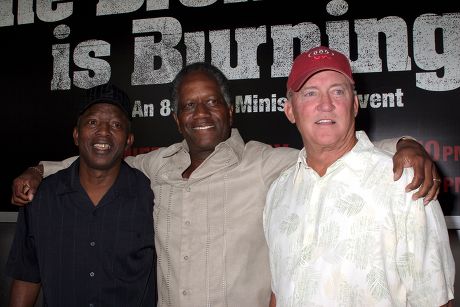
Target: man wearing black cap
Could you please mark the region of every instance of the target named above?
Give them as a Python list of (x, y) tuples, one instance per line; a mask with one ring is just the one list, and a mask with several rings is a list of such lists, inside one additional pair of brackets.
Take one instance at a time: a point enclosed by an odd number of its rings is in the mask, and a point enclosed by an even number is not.
[(41, 185), (31, 205), (20, 208), (15, 236), (7, 264), (7, 274), (13, 278), (10, 297), (10, 306), (34, 306), (41, 286), (45, 305), (50, 307), (89, 306), (146, 306), (151, 307), (156, 304), (156, 278), (154, 262), (155, 256), (152, 213), (153, 196), (148, 178), (139, 171), (128, 166), (123, 160), (123, 153), (134, 141), (130, 128), (130, 104), (128, 96), (112, 83), (89, 89), (87, 98), (81, 105), (77, 124), (73, 131), (74, 144), (79, 148), (79, 158), (68, 168), (46, 178)]

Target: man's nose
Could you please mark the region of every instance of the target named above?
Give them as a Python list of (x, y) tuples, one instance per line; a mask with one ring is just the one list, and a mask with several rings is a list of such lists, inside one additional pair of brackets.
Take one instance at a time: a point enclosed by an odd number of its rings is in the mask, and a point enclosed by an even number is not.
[(208, 108), (205, 102), (198, 102), (196, 105), (194, 112), (194, 116), (209, 116), (210, 113)]
[(318, 106), (318, 109), (322, 111), (331, 111), (335, 109), (335, 107), (333, 103), (333, 101), (329, 95), (322, 95), (321, 98), (320, 102)]
[(110, 123), (102, 122), (98, 124), (97, 130), (98, 134), (105, 135), (111, 134), (110, 133)]

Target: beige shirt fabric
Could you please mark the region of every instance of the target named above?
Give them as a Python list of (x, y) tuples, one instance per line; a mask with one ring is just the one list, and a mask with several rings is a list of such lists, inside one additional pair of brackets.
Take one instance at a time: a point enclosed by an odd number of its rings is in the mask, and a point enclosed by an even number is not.
[(262, 215), (266, 194), (271, 183), (281, 171), (294, 163), (298, 154), (297, 150), (286, 148), (273, 148), (269, 145), (253, 141), (245, 144), (236, 129), (232, 129), (232, 136), (226, 141), (218, 145), (213, 153), (193, 172), (188, 180), (184, 180), (181, 175), (190, 164), (190, 159), (186, 142), (181, 143), (127, 160), (130, 164), (146, 173), (151, 180), (155, 196), (154, 215), (158, 270), (159, 306), (268, 306), (270, 294), (270, 278), (267, 249), (263, 234)]
[[(150, 178), (155, 197), (154, 217), (155, 231), (155, 243), (158, 256), (157, 267), (158, 271), (159, 307), (189, 307), (218, 306), (241, 307), (267, 307), (271, 292), (268, 253), (262, 225), (262, 214), (268, 188), (281, 171), (294, 164), (297, 159), (299, 150), (287, 148), (273, 148), (269, 145), (254, 141), (244, 143), (237, 129), (232, 129), (231, 138), (217, 146), (215, 152), (198, 168), (194, 171), (188, 180), (184, 180), (180, 174), (191, 164), (187, 145), (185, 141), (141, 155), (125, 158), (130, 165), (141, 170)], [(59, 162), (42, 161), (46, 175), (68, 166), (76, 157)], [(386, 148), (394, 152), (397, 139), (384, 142)]]
[(325, 175), (321, 177), (305, 163), (305, 150), (300, 151), (298, 162), (280, 175), (270, 188), (264, 213), (264, 228), (270, 252), (270, 262), (273, 279), (272, 286), (279, 306), (287, 307), (310, 306), (439, 306), (453, 299), (453, 289), (455, 266), (442, 210), (437, 199), (424, 206), (422, 198), (414, 202), (411, 197), (414, 192), (405, 193), (404, 188), (413, 178), (413, 169), (406, 168), (401, 178), (396, 183), (393, 179), (393, 165), (391, 157), (374, 147), (364, 132), (360, 130), (357, 134), (358, 142), (353, 149), (328, 167)]

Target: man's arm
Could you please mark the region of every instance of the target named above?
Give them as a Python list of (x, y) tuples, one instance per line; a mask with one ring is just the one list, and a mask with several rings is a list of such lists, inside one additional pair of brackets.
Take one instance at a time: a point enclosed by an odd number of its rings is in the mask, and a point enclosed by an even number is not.
[(30, 167), (25, 170), (21, 175), (17, 177), (13, 180), (12, 188), (12, 192), (11, 203), (22, 206), (30, 202), (35, 194), (36, 190), (40, 184), (43, 177), (43, 167), (41, 164), (34, 167)]
[(413, 194), (413, 200), (424, 197), (423, 203), (426, 205), (432, 200), (436, 199), (441, 185), (440, 176), (436, 167), (433, 161), (422, 145), (415, 140), (403, 137), (398, 139), (387, 139), (373, 143), (375, 146), (381, 149), (394, 153), (393, 158), (394, 181), (398, 180), (402, 175), (404, 168), (412, 167), (414, 171), (414, 176), (411, 182), (406, 187), (406, 192), (420, 188), (417, 192)]
[(393, 236), (404, 239), (395, 241), (395, 253), (396, 265), (399, 278), (406, 289), (408, 303), (413, 306), (422, 301), (431, 306), (439, 306), (448, 305), (450, 300), (454, 299), (455, 263), (450, 246), (448, 230), (443, 212), (437, 200), (431, 201), (427, 206), (423, 205), (421, 199), (413, 200), (410, 193), (393, 192), (405, 187), (411, 181), (413, 174), (412, 169), (405, 169), (401, 177), (388, 192), (392, 203), (392, 211), (393, 219), (400, 222), (395, 223)]
[(269, 305), (269, 307), (276, 307), (276, 298), (274, 293), (272, 291)]
[(37, 189), (41, 182), (43, 178), (54, 173), (58, 171), (66, 168), (72, 164), (78, 157), (74, 156), (69, 158), (62, 161), (44, 161), (40, 162), (37, 166), (27, 168), (24, 172), (13, 180), (12, 188), (12, 192), (11, 203), (22, 206), (32, 201)]
[[(414, 177), (412, 181), (406, 188), (407, 191), (413, 190), (420, 187), (419, 191), (414, 194), (414, 198), (424, 197), (424, 205), (436, 198), (439, 192), (440, 184), (438, 171), (430, 156), (420, 144), (414, 140), (403, 138), (398, 139), (388, 139), (373, 143), (379, 148), (395, 153), (393, 157), (395, 180), (399, 179), (402, 173), (404, 168), (413, 167), (414, 171)], [(35, 168), (27, 168), (21, 175), (14, 179), (12, 187), (12, 195), (11, 202), (16, 205), (23, 206), (31, 201), (42, 179), (39, 171)], [(149, 172), (152, 171), (152, 161), (157, 159), (159, 150), (145, 154), (126, 158), (126, 162), (135, 168), (139, 169), (151, 179)], [(60, 162), (41, 162), (37, 167), (45, 177), (69, 166), (78, 157), (72, 157)]]
[(432, 200), (436, 199), (441, 185), (440, 175), (433, 161), (422, 145), (414, 140), (403, 138), (397, 142), (397, 153), (393, 156), (394, 172), (394, 181), (398, 180), (401, 176), (404, 168), (412, 167), (414, 170), (414, 177), (411, 183), (406, 186), (406, 191), (410, 191), (421, 187), (413, 196), (414, 200), (424, 196), (424, 204), (426, 205)]
[[(23, 206), (28, 203), (31, 202), (43, 178), (55, 173), (70, 166), (79, 156), (74, 156), (61, 161), (41, 161), (39, 165), (27, 168), (24, 172), (13, 180), (11, 203), (19, 206)], [(155, 170), (156, 161), (157, 161), (161, 151), (162, 150), (158, 149), (144, 154), (140, 154), (135, 156), (129, 156), (124, 159), (130, 166), (138, 169), (144, 173), (148, 177), (152, 180), (152, 174)]]
[(13, 279), (10, 290), (10, 296), (9, 307), (32, 307), (34, 306), (40, 291), (41, 285), (40, 283), (35, 283), (24, 281)]

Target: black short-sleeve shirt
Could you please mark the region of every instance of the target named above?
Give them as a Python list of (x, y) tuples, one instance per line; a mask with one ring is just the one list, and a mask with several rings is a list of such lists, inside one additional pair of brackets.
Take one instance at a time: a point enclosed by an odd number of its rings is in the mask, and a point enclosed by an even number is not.
[(44, 179), (31, 204), (25, 206), (19, 210), (16, 232), (6, 267), (7, 276), (20, 280), (41, 283), (45, 306), (56, 307), (142, 306), (153, 307), (156, 303), (156, 280), (153, 220), (153, 195), (148, 178), (142, 173), (123, 162), (118, 178), (97, 206), (93, 205), (80, 183), (78, 174), (79, 160), (76, 160), (70, 167)]

